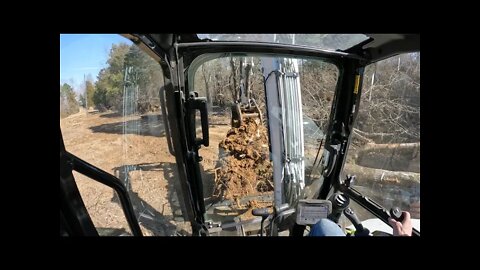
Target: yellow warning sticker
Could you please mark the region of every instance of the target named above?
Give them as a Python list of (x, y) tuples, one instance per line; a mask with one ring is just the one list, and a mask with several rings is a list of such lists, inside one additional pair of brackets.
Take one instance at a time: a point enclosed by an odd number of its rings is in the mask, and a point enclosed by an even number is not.
[(355, 79), (354, 94), (358, 94), (359, 86), (360, 79), (360, 75), (356, 75)]

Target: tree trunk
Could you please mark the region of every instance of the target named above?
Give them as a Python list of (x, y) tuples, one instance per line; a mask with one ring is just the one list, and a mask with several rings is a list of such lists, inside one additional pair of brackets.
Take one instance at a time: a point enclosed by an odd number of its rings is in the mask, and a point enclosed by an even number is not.
[(356, 182), (355, 184), (363, 186), (369, 186), (377, 184), (383, 184), (399, 186), (404, 187), (411, 187), (420, 184), (420, 173), (408, 172), (391, 171), (379, 169), (370, 168), (356, 165), (350, 163), (346, 163), (344, 169), (347, 174), (356, 175)]
[(209, 86), (207, 78), (207, 74), (206, 74), (204, 66), (206, 65), (202, 65), (202, 73), (204, 80), (207, 94), (209, 91)]
[(364, 133), (360, 133), (360, 130), (354, 128), (353, 131), (353, 135), (355, 136), (352, 136), (352, 140), (357, 140), (361, 142), (363, 144), (374, 143), (374, 141), (368, 138), (361, 134), (365, 134)]
[(360, 135), (376, 143), (382, 143), (392, 141), (397, 134), (393, 133), (370, 133), (359, 130), (354, 128), (353, 131), (358, 135)]
[(208, 108), (210, 112), (212, 107), (212, 102), (211, 93), (209, 87), (209, 80), (207, 80), (207, 75), (205, 69), (205, 65), (206, 64), (202, 65), (202, 74), (204, 79), (205, 85), (205, 87), (206, 93), (205, 93), (208, 98), (207, 97), (208, 103)]
[(393, 150), (402, 151), (406, 153), (409, 152), (415, 151), (419, 151), (420, 145), (420, 143), (407, 143), (387, 144), (378, 144), (370, 143), (372, 144), (367, 144), (364, 150), (367, 151), (384, 151)]
[(247, 97), (247, 99), (251, 98), (250, 95), (250, 86), (251, 88), (250, 81), (250, 71), (252, 67), (251, 64), (247, 64), (245, 68), (245, 86), (244, 91), (246, 91), (245, 94)]
[(233, 81), (233, 86), (232, 84), (231, 92), (233, 101), (234, 103), (237, 99), (238, 94), (237, 93), (237, 80), (236, 75), (235, 62), (232, 56), (230, 59), (230, 62), (232, 70), (231, 76)]
[(238, 73), (239, 73), (239, 85), (236, 98), (235, 100), (240, 100), (241, 97), (243, 93), (241, 92), (243, 87), (245, 86), (244, 75), (244, 59), (242, 58), (240, 58)]

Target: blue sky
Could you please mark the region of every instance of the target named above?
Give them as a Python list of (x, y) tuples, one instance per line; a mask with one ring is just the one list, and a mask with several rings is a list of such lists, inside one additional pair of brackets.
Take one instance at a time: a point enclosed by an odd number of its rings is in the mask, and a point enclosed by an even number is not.
[(107, 65), (106, 64), (111, 46), (116, 43), (124, 42), (128, 44), (133, 44), (128, 39), (116, 34), (60, 34), (60, 84), (67, 83), (71, 85), (77, 93), (84, 93), (83, 85), (84, 75), (87, 76), (90, 74), (92, 79), (96, 81), (99, 70)]

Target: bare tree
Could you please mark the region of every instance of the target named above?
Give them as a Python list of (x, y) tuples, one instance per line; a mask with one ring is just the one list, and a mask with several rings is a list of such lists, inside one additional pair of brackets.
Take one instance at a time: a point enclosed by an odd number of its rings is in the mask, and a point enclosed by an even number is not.
[[(420, 66), (419, 55), (413, 54), (405, 54), (400, 56), (385, 60), (366, 68), (364, 83), (363, 93), (359, 115), (357, 129), (367, 133), (378, 135), (383, 134), (387, 136), (375, 136), (374, 140), (379, 143), (390, 143), (415, 142), (419, 140), (420, 134), (420, 113), (419, 100), (420, 96), (419, 71)], [(396, 134), (393, 137), (389, 134)], [(398, 65), (400, 59), (401, 66)]]
[(232, 98), (234, 101), (237, 100), (238, 96), (237, 72), (236, 61), (234, 57), (230, 57), (231, 71), (231, 80), (233, 81), (233, 85), (231, 85), (231, 92)]

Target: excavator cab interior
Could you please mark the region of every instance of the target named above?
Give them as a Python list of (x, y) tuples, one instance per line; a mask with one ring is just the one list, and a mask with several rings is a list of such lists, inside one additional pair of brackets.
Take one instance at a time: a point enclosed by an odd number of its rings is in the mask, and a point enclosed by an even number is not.
[(96, 80), (85, 80), (82, 104), (74, 107), (68, 98), (62, 98), (68, 87), (61, 85), (60, 150), (60, 236), (264, 236), (308, 236), (312, 226), (325, 217), (336, 223), (349, 236), (393, 235), (388, 220), (391, 216), (400, 221), (402, 209), (411, 212), (414, 236), (420, 236), (420, 102), (420, 36), (415, 34), (123, 34), (118, 36), (124, 42), (112, 45), (106, 67), (100, 70)]

